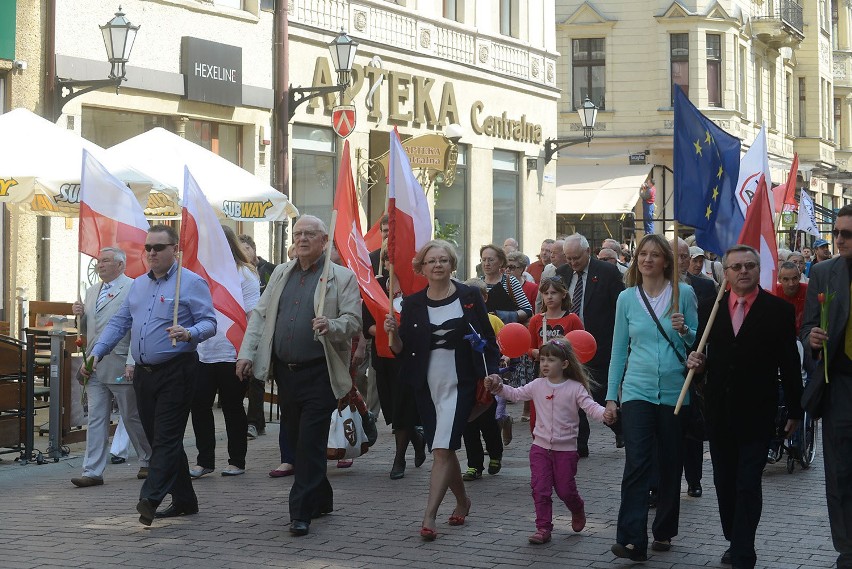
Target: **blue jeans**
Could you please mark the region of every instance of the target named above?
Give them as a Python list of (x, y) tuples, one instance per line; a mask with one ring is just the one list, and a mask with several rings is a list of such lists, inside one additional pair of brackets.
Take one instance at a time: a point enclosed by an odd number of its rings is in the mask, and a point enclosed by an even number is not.
[(643, 200), (643, 220), (644, 230), (645, 234), (654, 234), (654, 221), (653, 217), (655, 209), (655, 203), (648, 203)]
[(621, 500), (617, 528), (617, 543), (624, 545), (633, 544), (638, 552), (646, 552), (648, 541), (647, 531), (648, 499), (655, 456), (666, 457), (659, 461), (659, 482), (656, 515), (652, 527), (654, 539), (662, 541), (671, 539), (678, 534), (681, 471), (682, 467), (682, 429), (679, 416), (674, 415), (674, 406), (653, 404), (645, 401), (629, 401), (621, 404), (623, 433), (626, 455), (621, 491)]

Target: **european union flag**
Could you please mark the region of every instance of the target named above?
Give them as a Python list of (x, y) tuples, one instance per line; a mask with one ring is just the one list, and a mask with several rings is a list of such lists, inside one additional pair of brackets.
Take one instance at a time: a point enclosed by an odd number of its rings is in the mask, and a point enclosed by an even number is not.
[(735, 191), (738, 182), (741, 143), (739, 139), (727, 133), (699, 112), (680, 88), (676, 88), (674, 108), (674, 217), (678, 222), (695, 228), (697, 245), (721, 256), (730, 247), (737, 243), (744, 219), (736, 200)]

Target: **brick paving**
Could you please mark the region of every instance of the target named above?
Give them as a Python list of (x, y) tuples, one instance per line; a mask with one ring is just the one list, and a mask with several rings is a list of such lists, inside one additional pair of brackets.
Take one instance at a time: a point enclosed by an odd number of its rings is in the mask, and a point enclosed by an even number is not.
[[(241, 568), (245, 567), (413, 569), (439, 567), (490, 568), (619, 568), (634, 565), (628, 561), (615, 559), (608, 549), (614, 543), (623, 455), (603, 427), (593, 425), (591, 458), (581, 460), (577, 483), (586, 502), (588, 525), (580, 535), (570, 531), (570, 514), (562, 504), (554, 504), (554, 541), (542, 546), (528, 545), (527, 538), (534, 530), (534, 512), (529, 492), (528, 450), (530, 438), (526, 424), (515, 423), (515, 440), (507, 447), (502, 472), (467, 484), (474, 505), (464, 527), (447, 526), (453, 500), (447, 499), (439, 512), (438, 540), (427, 544), (417, 534), (425, 502), (431, 459), (415, 470), (410, 452), (405, 479), (393, 482), (388, 478), (394, 439), (382, 424), (378, 443), (349, 470), (338, 470), (330, 463), (330, 478), (335, 491), (335, 512), (312, 523), (310, 535), (296, 539), (288, 533), (287, 495), (292, 478), (270, 479), (266, 473), (278, 465), (277, 424), (267, 425), (267, 434), (249, 443), (247, 475), (227, 479), (218, 474), (226, 465), (223, 424), (217, 411), (217, 471), (193, 483), (200, 501), (199, 515), (154, 522), (149, 529), (139, 524), (135, 507), (141, 482), (136, 479), (136, 459), (106, 468), (104, 486), (81, 489), (72, 486), (69, 478), (79, 475), (83, 448), (75, 444), (71, 457), (56, 463), (22, 466), (12, 461), (14, 455), (0, 455), (0, 565), (3, 569), (47, 567)], [(764, 477), (764, 511), (757, 538), (758, 567), (777, 569), (807, 569), (832, 567), (836, 556), (830, 542), (821, 453), (810, 470), (787, 474), (784, 464), (768, 465)], [(653, 553), (643, 567), (654, 568), (725, 567), (718, 561), (727, 544), (721, 535), (710, 470), (709, 455), (704, 456), (704, 497), (696, 499), (682, 495), (680, 532), (669, 553)], [(186, 442), (191, 464), (196, 454), (190, 426)]]

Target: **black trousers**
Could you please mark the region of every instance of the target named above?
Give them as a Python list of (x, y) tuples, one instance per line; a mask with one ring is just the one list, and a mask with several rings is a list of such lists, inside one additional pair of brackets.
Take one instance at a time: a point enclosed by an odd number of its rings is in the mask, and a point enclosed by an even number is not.
[[(608, 370), (600, 370), (596, 368), (587, 367), (593, 379), (599, 386), (590, 390), (595, 401), (604, 407), (607, 388), (608, 377)], [(588, 444), (590, 433), (590, 428), (587, 416), (583, 410), (579, 408), (579, 421), (577, 445), (579, 450), (583, 449), (588, 450)], [(614, 425), (608, 425), (615, 435), (620, 436), (623, 434), (621, 421), (617, 421)]]
[(165, 364), (152, 367), (136, 365), (133, 382), (141, 422), (152, 449), (148, 475), (141, 488), (140, 499), (147, 499), (158, 506), (167, 494), (171, 494), (173, 503), (180, 505), (197, 505), (197, 500), (189, 473), (188, 461), (183, 445), (183, 438), (193, 397), (198, 359), (196, 352), (180, 354)]
[(833, 544), (839, 555), (837, 561), (837, 569), (852, 569), (852, 414), (849, 409), (852, 404), (852, 376), (830, 372), (830, 385), (826, 386), (825, 413), (822, 422), (824, 442), (822, 448), (824, 459), (827, 503)]
[(484, 471), (484, 450), (480, 436), (480, 432), (485, 442), (485, 447), (488, 451), (490, 459), (502, 460), (503, 447), (500, 428), (496, 420), (496, 400), (489, 408), (473, 421), (467, 423), (463, 432), (463, 438), (466, 452), (468, 467)]
[(259, 433), (265, 431), (266, 424), (264, 410), (265, 381), (254, 378), (250, 379), (248, 389), (248, 408), (246, 413), (247, 417), (247, 423), (255, 426)]
[[(679, 415), (674, 415), (672, 406), (654, 404), (644, 401), (635, 400), (623, 403), (621, 408), (625, 442), (625, 462), (621, 490), (621, 500), (617, 528), (617, 542), (623, 545), (633, 544), (639, 552), (647, 552), (647, 541), (648, 495), (651, 485), (655, 462), (659, 475), (657, 508), (652, 528), (654, 540), (670, 540), (678, 534), (682, 461), (682, 435)], [(665, 460), (656, 460), (656, 456), (665, 456)]]
[(327, 365), (324, 361), (304, 368), (292, 370), (287, 366), (276, 361), (274, 373), (283, 406), (283, 421), (286, 427), (288, 443), (295, 455), (294, 479), (289, 496), (290, 519), (309, 522), (316, 513), (333, 511), (333, 490), (327, 477), (327, 465), (326, 452), (332, 411), (336, 409), (337, 401), (331, 388)]
[(191, 409), (192, 423), (196, 438), (196, 444), (198, 452), (197, 465), (207, 468), (215, 468), (215, 450), (216, 442), (213, 406), (216, 394), (218, 392), (227, 431), (228, 464), (244, 469), (247, 450), (247, 439), (246, 435), (248, 423), (243, 401), (248, 387), (247, 382), (239, 379), (236, 375), (236, 362), (217, 362), (215, 363), (199, 363), (195, 393)]
[(688, 485), (693, 486), (700, 484), (702, 477), (704, 446), (704, 442), (688, 437), (684, 436), (683, 445), (683, 473)]
[(724, 436), (714, 433), (709, 442), (716, 491), (722, 528), (725, 538), (731, 542), (731, 556), (734, 567), (752, 568), (756, 565), (755, 537), (762, 511), (762, 473), (766, 463), (769, 437), (760, 437), (749, 440), (739, 440), (734, 435)]

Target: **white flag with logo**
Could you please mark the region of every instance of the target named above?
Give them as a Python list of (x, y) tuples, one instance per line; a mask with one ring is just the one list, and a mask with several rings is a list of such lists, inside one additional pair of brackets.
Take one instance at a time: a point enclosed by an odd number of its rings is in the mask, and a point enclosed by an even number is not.
[[(768, 158), (765, 128), (762, 127), (760, 132), (753, 142), (751, 146), (742, 158), (740, 164), (740, 168), (736, 192), (737, 201), (744, 217), (757, 189), (761, 176), (765, 175), (766, 187), (772, 188)], [(770, 205), (774, 213), (774, 204), (770, 199)]]
[(816, 223), (814, 206), (813, 202), (805, 190), (803, 189), (800, 196), (797, 224), (795, 230), (802, 231), (820, 238), (820, 233)]

